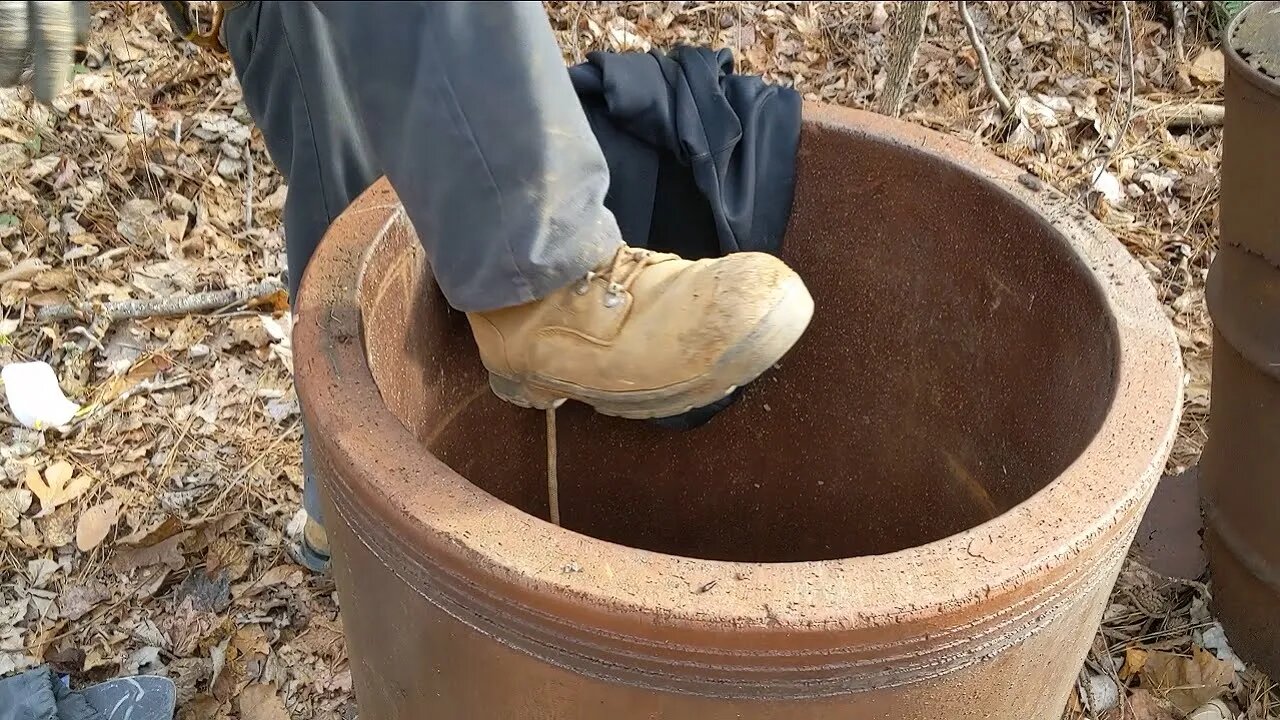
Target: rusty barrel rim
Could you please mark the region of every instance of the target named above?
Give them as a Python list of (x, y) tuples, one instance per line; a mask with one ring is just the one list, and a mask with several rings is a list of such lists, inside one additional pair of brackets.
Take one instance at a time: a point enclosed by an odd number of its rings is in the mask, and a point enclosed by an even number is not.
[[(1244, 8), (1230, 22), (1224, 35), (1222, 46), (1224, 56), (1231, 72), (1246, 80), (1252, 85), (1269, 94), (1280, 96), (1280, 67), (1275, 68), (1275, 75), (1269, 75), (1262, 72), (1239, 53), (1235, 39), (1245, 23), (1254, 22), (1257, 15), (1280, 12), (1280, 0), (1257, 0)], [(1280, 64), (1280, 56), (1275, 59)]]
[[(690, 677), (698, 692), (711, 692), (719, 669), (766, 669), (787, 688), (760, 691), (819, 695), (883, 681), (906, 662), (918, 670), (903, 681), (942, 674), (1003, 650), (1050, 620), (1060, 600), (1110, 580), (1088, 570), (1125, 552), (1173, 442), (1182, 401), (1182, 364), (1173, 331), (1142, 268), (1098, 222), (1064, 196), (1028, 179), (1020, 169), (960, 140), (870, 113), (809, 104), (805, 120), (930, 155), (963, 169), (1052, 221), (1096, 283), (1111, 315), (1118, 348), (1113, 405), (1085, 451), (1053, 482), (1007, 513), (951, 537), (886, 555), (771, 564), (702, 560), (631, 549), (564, 530), (507, 505), (457, 474), (422, 447), (383, 403), (363, 353), (359, 296), (368, 243), (404, 222), (395, 195), (383, 179), (335, 222), (304, 276), (295, 329), (299, 395), (319, 454), (344, 486), (332, 489), (343, 518), (373, 532), (361, 540), (390, 567), (407, 560), (405, 581), (420, 590), (430, 584), (433, 602), (482, 631), (499, 624), (519, 648), (567, 666), (606, 665), (614, 656), (655, 675)], [(427, 487), (436, 500), (432, 507), (410, 506), (406, 497)], [(767, 647), (759, 638), (787, 635), (788, 650)], [(700, 594), (694, 589), (713, 579), (716, 587)], [(882, 582), (907, 575), (915, 582)]]

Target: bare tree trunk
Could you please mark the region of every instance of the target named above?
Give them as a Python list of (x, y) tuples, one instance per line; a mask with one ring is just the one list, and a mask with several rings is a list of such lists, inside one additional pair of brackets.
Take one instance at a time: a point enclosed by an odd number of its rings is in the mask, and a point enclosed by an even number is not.
[(911, 80), (920, 44), (923, 39), (927, 18), (932, 2), (921, 0), (899, 3), (897, 16), (892, 19), (889, 42), (889, 65), (886, 83), (879, 104), (879, 113), (895, 117), (899, 115)]

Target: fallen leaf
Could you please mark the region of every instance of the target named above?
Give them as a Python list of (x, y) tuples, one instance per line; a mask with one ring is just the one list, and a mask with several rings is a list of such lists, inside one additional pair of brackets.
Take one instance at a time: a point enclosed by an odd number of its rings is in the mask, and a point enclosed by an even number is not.
[(114, 654), (110, 657), (104, 656), (104, 651), (98, 647), (93, 647), (87, 652), (83, 668), (85, 672), (110, 665), (114, 666), (116, 662)]
[(221, 642), (210, 649), (210, 661), (212, 669), (212, 675), (210, 683), (214, 696), (224, 699), (229, 699), (230, 696), (224, 692), (222, 693), (218, 692), (219, 681), (222, 676), (222, 672), (226, 665), (227, 653), (231, 638), (227, 637)]
[(244, 518), (244, 512), (234, 512), (218, 517), (199, 528), (199, 532), (187, 546), (188, 552), (200, 552), (209, 547), (213, 542), (241, 524)]
[(61, 161), (61, 157), (57, 155), (50, 155), (33, 160), (27, 168), (25, 175), (30, 180), (38, 180), (52, 173), (53, 171)]
[(289, 716), (280, 698), (274, 685), (254, 684), (245, 687), (239, 697), (239, 705), (242, 720), (289, 720)]
[(40, 258), (26, 258), (15, 265), (0, 272), (0, 284), (17, 280), (27, 280), (32, 278), (49, 267)]
[(155, 545), (179, 533), (182, 529), (182, 522), (176, 517), (172, 515), (166, 515), (163, 520), (153, 526), (144, 527), (118, 540), (118, 544), (147, 547)]
[(251, 580), (238, 584), (232, 588), (232, 594), (238, 601), (251, 598), (271, 587), (282, 584), (291, 588), (296, 587), (304, 581), (304, 571), (299, 566), (288, 564), (274, 566), (266, 571), (259, 579)]
[(128, 572), (141, 567), (145, 567), (162, 563), (172, 570), (177, 570), (184, 565), (181, 549), (181, 542), (195, 534), (191, 531), (183, 531), (160, 542), (155, 545), (126, 551), (115, 556), (112, 560), (112, 567), (121, 572)]
[(211, 575), (208, 571), (198, 569), (191, 573), (175, 592), (175, 598), (180, 602), (190, 599), (194, 610), (205, 612), (222, 612), (230, 601), (230, 584), (225, 572), (218, 572)]
[(174, 681), (178, 695), (177, 702), (179, 708), (187, 707), (197, 695), (197, 687), (202, 685), (211, 678), (211, 660), (206, 658), (184, 658), (170, 662), (166, 668), (166, 674)]
[(165, 357), (154, 355), (134, 364), (127, 373), (113, 377), (101, 386), (95, 394), (95, 404), (102, 405), (109, 403), (122, 396), (135, 390), (138, 386), (162, 373), (173, 365)]
[(322, 616), (316, 616), (311, 621), (306, 631), (290, 642), (290, 646), (307, 654), (323, 657), (333, 664), (345, 658), (346, 653), (343, 629), (340, 620), (331, 620)]
[(33, 466), (28, 465), (25, 476), (25, 483), (29, 490), (41, 501), (41, 510), (35, 517), (42, 517), (50, 514), (59, 506), (76, 499), (92, 486), (92, 478), (86, 475), (73, 476), (73, 469), (70, 463), (65, 460), (59, 460), (49, 465), (46, 469), (43, 478)]
[(54, 561), (46, 559), (36, 559), (28, 562), (27, 567), (27, 577), (31, 588), (38, 589), (43, 588), (53, 576), (60, 569), (60, 565)]
[(78, 584), (65, 586), (57, 599), (58, 606), (62, 618), (72, 621), (78, 620), (96, 607), (103, 601), (112, 598), (112, 593), (102, 582), (92, 582), (85, 584)]
[(18, 488), (12, 489), (0, 490), (0, 530), (11, 529), (18, 525), (19, 520), (30, 507), (33, 500), (33, 493), (25, 489)]
[(43, 520), (41, 529), (43, 534), (42, 543), (44, 547), (53, 548), (61, 548), (73, 543), (77, 516), (73, 504), (64, 504)]
[(54, 641), (62, 636), (63, 630), (67, 624), (65, 620), (59, 620), (54, 623), (44, 628), (42, 631), (31, 636), (27, 644), (30, 651), (35, 657), (42, 657), (51, 650), (51, 646)]
[(86, 654), (82, 649), (72, 647), (54, 651), (44, 655), (44, 659), (56, 671), (63, 674), (77, 674), (82, 672), (86, 658)]
[(1191, 658), (1169, 652), (1157, 651), (1149, 653), (1141, 673), (1141, 687), (1163, 695), (1182, 713), (1191, 713), (1201, 706), (1225, 693), (1235, 677), (1235, 670), (1232, 663), (1220, 660), (1207, 650), (1196, 647)]
[(1126, 649), (1124, 663), (1118, 674), (1122, 680), (1126, 680), (1139, 674), (1145, 665), (1149, 651), (1135, 647), (1130, 647)]
[(873, 8), (870, 17), (869, 28), (872, 33), (879, 33), (884, 27), (888, 19), (888, 14), (885, 8), (885, 2), (881, 1), (873, 3)]
[(249, 567), (251, 559), (251, 547), (228, 535), (214, 539), (210, 544), (205, 558), (206, 572), (212, 575), (221, 570), (225, 571), (226, 579), (233, 582), (244, 576)]
[(255, 298), (247, 304), (247, 308), (273, 314), (285, 313), (290, 310), (289, 298), (286, 290), (281, 289), (261, 298)]
[(1128, 699), (1129, 711), (1129, 717), (1133, 720), (1175, 720), (1175, 716), (1167, 703), (1157, 698), (1149, 690), (1137, 689), (1132, 692)]
[(76, 527), (76, 546), (83, 552), (87, 552), (97, 547), (106, 537), (118, 519), (121, 503), (116, 499), (111, 499), (90, 508), (82, 513)]
[(230, 717), (230, 707), (212, 697), (203, 695), (197, 697), (182, 707), (178, 720), (224, 720)]
[(258, 625), (249, 625), (238, 629), (230, 642), (239, 650), (242, 655), (249, 656), (259, 655), (264, 656), (270, 654), (270, 644), (262, 628)]
[(1217, 49), (1207, 49), (1200, 53), (1188, 68), (1188, 75), (1206, 85), (1224, 82), (1225, 73), (1225, 62), (1223, 52)]

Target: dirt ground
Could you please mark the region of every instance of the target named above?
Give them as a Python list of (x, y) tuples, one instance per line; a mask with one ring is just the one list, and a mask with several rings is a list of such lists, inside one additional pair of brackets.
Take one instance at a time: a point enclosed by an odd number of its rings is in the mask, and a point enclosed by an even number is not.
[[(286, 190), (245, 110), (229, 63), (175, 40), (155, 3), (94, 2), (94, 38), (72, 89), (49, 108), (35, 105), (26, 91), (0, 90), (0, 364), (39, 359), (51, 364), (68, 396), (86, 408), (67, 427), (33, 432), (0, 411), (0, 675), (48, 661), (78, 684), (123, 673), (162, 672), (178, 682), (184, 719), (350, 718), (355, 711), (332, 583), (298, 568), (288, 549), (300, 532), (299, 412), (293, 390), (287, 302), (283, 292), (179, 318), (108, 319), (102, 312), (42, 323), (36, 315), (68, 302), (148, 301), (280, 279), (285, 265), (280, 213)], [(1220, 126), (1169, 124), (1167, 118), (1194, 103), (1221, 103), (1223, 65), (1216, 38), (1221, 4), (1188, 2), (1184, 62), (1178, 59), (1170, 18), (1159, 3), (1120, 3), (978, 3), (969, 6), (1014, 113), (1007, 121), (986, 87), (955, 3), (934, 3), (904, 106), (904, 118), (987, 148), (1085, 203), (1144, 265), (1176, 328), (1187, 369), (1187, 406), (1169, 472), (1193, 466), (1204, 444), (1211, 339), (1203, 283), (1216, 248)], [(628, 51), (686, 43), (732, 48), (739, 70), (793, 86), (810, 98), (874, 110), (886, 80), (887, 40), (900, 3), (846, 2), (545, 2), (568, 63), (594, 50)], [(1208, 609), (1209, 586), (1171, 580), (1131, 562), (1122, 575), (1067, 718), (1175, 719), (1216, 698), (1236, 717), (1280, 718), (1280, 698), (1271, 682), (1234, 659)]]

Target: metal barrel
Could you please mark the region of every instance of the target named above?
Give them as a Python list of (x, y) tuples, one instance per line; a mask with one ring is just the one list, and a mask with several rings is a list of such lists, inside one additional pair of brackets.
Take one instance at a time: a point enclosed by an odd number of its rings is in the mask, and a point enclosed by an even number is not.
[(295, 343), (298, 389), (323, 486), (340, 604), (361, 720), (451, 719), (892, 720), (1058, 720), (1174, 438), (1182, 399), (1182, 367), (1173, 331), (1144, 272), (1115, 239), (1070, 200), (969, 143), (869, 113), (809, 105), (799, 150), (796, 201), (782, 255), (804, 278), (818, 305), (812, 326), (792, 352), (711, 423), (690, 433), (598, 416), (571, 403), (558, 412), (561, 528), (548, 522), (543, 416), (493, 398), (463, 314), (448, 310), (390, 185), (380, 181), (337, 220), (308, 269), (298, 303)]
[(1247, 6), (1229, 25), (1224, 44), (1226, 60), (1225, 116), (1220, 205), (1220, 248), (1209, 271), (1207, 301), (1215, 325), (1208, 438), (1202, 461), (1201, 483), (1206, 524), (1205, 544), (1210, 566), (1215, 609), (1236, 652), (1274, 677), (1280, 677), (1280, 525), (1275, 517), (1280, 510), (1280, 2), (1256, 2)]

